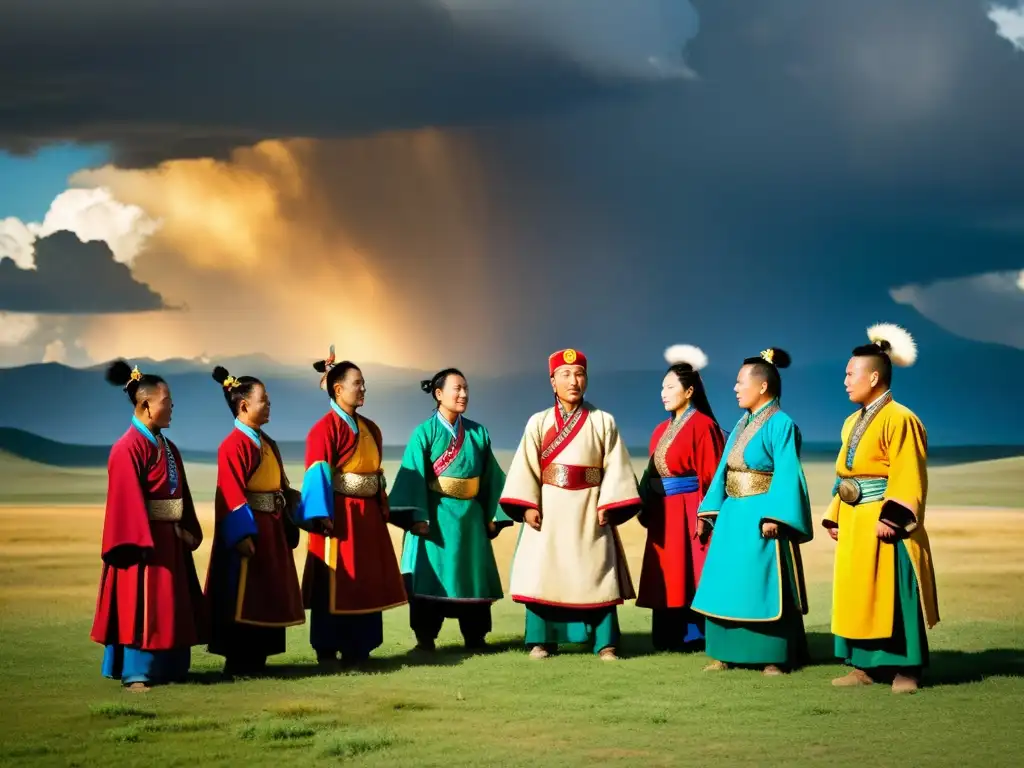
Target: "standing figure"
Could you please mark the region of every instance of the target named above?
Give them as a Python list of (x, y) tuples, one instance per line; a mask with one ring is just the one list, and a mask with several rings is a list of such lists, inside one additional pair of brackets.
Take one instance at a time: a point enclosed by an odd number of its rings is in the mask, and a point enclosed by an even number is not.
[(234, 378), (221, 366), (212, 371), (235, 418), (233, 430), (220, 445), (215, 503), (216, 525), (206, 587), (212, 618), (209, 651), (225, 657), (225, 675), (258, 675), (265, 670), (267, 657), (285, 652), (285, 628), (305, 623), (305, 614), (293, 554), (299, 542), (299, 531), (291, 519), (300, 494), (290, 487), (278, 446), (261, 428), (270, 420), (271, 401), (261, 380), (251, 377)]
[(330, 396), (330, 411), (314, 425), (307, 436), (304, 480), (295, 522), (310, 533), (302, 586), (305, 606), (311, 610), (310, 640), (320, 663), (332, 663), (340, 653), (344, 663), (361, 663), (383, 642), (382, 611), (408, 603), (388, 527), (388, 504), (381, 464), (383, 445), (378, 425), (355, 413), (364, 403), (366, 388), (361, 370), (351, 361), (335, 362), (333, 345), (328, 359), (314, 363), (315, 370), (322, 373), (321, 386)]
[(703, 645), (704, 617), (691, 611), (690, 607), (701, 576), (711, 533), (711, 522), (697, 517), (698, 508), (713, 479), (723, 452), (724, 437), (711, 409), (699, 371), (707, 364), (707, 357), (698, 347), (677, 344), (666, 351), (666, 361), (671, 365), (662, 382), (662, 401), (671, 418), (656, 427), (650, 441), (650, 460), (640, 482), (640, 493), (645, 503), (638, 519), (648, 530), (636, 606), (652, 609), (652, 641), (656, 650), (689, 650)]
[(510, 589), (513, 600), (526, 605), (525, 641), (535, 659), (547, 658), (562, 643), (590, 643), (602, 660), (615, 660), (620, 634), (616, 607), (635, 595), (625, 555), (615, 526), (635, 515), (641, 505), (635, 475), (613, 417), (582, 400), (588, 383), (586, 357), (571, 348), (550, 355), (549, 374), (556, 405), (531, 416), (510, 467), (500, 502), (506, 513), (515, 521), (524, 521), (513, 562)]
[(152, 684), (184, 681), (191, 663), (191, 647), (205, 641), (206, 627), (204, 602), (192, 555), (203, 539), (178, 449), (162, 433), (170, 425), (173, 405), (170, 391), (164, 379), (117, 361), (107, 370), (107, 382), (123, 388), (134, 406), (134, 416), (126, 433), (112, 447), (108, 464), (108, 489), (103, 530), (102, 553), (103, 565), (91, 639), (105, 646), (102, 669), (104, 677), (119, 679), (131, 691), (147, 691)]
[(855, 348), (846, 369), (845, 386), (850, 400), (862, 407), (846, 419), (842, 429), (842, 447), (836, 462), (837, 477), (831, 502), (823, 522), (837, 546), (835, 562), (832, 619), (836, 655), (855, 669), (832, 683), (844, 687), (891, 681), (893, 693), (915, 692), (929, 656), (926, 630), (940, 621), (930, 545), (924, 524), (927, 489), (927, 435), (923, 425), (914, 412), (894, 401), (890, 390), (893, 365), (908, 366), (916, 362), (917, 347), (909, 333), (894, 325), (880, 324), (868, 329), (869, 344)]
[(800, 457), (801, 435), (793, 420), (780, 409), (781, 385), (780, 369), (789, 365), (789, 355), (781, 349), (771, 348), (743, 361), (734, 389), (739, 406), (748, 412), (739, 420), (726, 443), (722, 459), (697, 515), (714, 523), (714, 534), (692, 608), (706, 616), (706, 653), (715, 661), (704, 669), (715, 672), (736, 665), (761, 666), (765, 675), (778, 675), (806, 662), (808, 654), (803, 618), (808, 609), (799, 545), (813, 538), (809, 496)]
[(506, 477), (495, 459), (487, 429), (465, 417), (469, 399), (468, 383), (461, 372), (451, 367), (420, 383), (423, 390), (437, 403), (434, 415), (416, 428), (408, 444), (390, 496), (391, 522), (405, 528), (401, 566), (410, 602), (410, 623), (420, 650), (432, 650), (445, 618), (457, 618), (467, 648), (482, 648), (491, 629), (491, 604), (504, 596), (491, 542), (502, 527), (513, 524), (500, 509), (498, 502)]

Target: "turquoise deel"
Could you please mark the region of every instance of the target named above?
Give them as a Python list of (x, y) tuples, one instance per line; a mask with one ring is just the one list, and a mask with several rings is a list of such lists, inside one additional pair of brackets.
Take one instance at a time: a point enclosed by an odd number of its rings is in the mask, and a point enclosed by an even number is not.
[[(777, 410), (746, 445), (743, 457), (748, 469), (773, 473), (767, 493), (738, 498), (727, 496), (725, 490), (726, 462), (733, 445), (740, 435), (746, 419), (756, 417), (756, 413), (743, 418), (731, 434), (713, 480), (701, 504), (699, 512), (717, 512), (710, 545), (692, 609), (711, 617), (736, 621), (771, 622), (782, 617), (784, 576), (780, 546), (788, 546), (784, 540), (765, 539), (761, 534), (761, 524), (767, 520), (782, 524), (781, 534), (791, 536), (796, 544), (808, 542), (813, 536), (810, 503), (805, 476), (799, 458), (800, 431), (786, 413)], [(806, 605), (801, 593), (798, 600), (801, 613), (806, 613)], [(802, 586), (802, 573), (797, 576)]]
[(801, 592), (800, 568), (794, 557), (794, 552), (785, 541), (780, 550), (782, 565), (785, 572), (782, 615), (779, 620), (767, 622), (737, 622), (707, 617), (705, 624), (706, 653), (715, 660), (737, 665), (759, 665), (800, 666), (807, 662), (809, 655), (806, 636), (799, 603)]
[(894, 618), (892, 635), (888, 638), (867, 640), (852, 640), (835, 636), (835, 655), (856, 668), (866, 670), (878, 668), (912, 668), (929, 666), (929, 649), (916, 576), (904, 542), (899, 541), (893, 548), (896, 561)]
[(453, 478), (481, 478), (477, 498), (467, 500), (448, 497), (430, 489), (428, 485), (433, 476), (433, 464), (447, 449), (453, 435), (435, 417), (417, 426), (406, 449), (389, 498), (392, 520), (406, 528), (414, 522), (429, 522), (429, 533), (425, 536), (405, 533), (400, 570), (409, 577), (412, 595), (457, 600), (497, 600), (503, 596), (500, 578), (487, 530), (488, 522), (508, 522), (498, 503), (506, 476), (493, 456), (489, 435), (483, 426), (462, 418), (465, 434), (462, 449), (442, 475)]

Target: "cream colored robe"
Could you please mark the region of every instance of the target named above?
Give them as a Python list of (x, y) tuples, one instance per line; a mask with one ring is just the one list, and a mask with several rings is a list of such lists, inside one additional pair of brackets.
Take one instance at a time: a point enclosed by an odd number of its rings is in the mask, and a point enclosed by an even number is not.
[(619, 536), (613, 525), (598, 525), (598, 510), (621, 509), (641, 504), (630, 458), (612, 416), (584, 403), (590, 414), (576, 435), (555, 458), (553, 463), (602, 468), (603, 477), (599, 487), (571, 490), (541, 483), (541, 453), (544, 434), (556, 424), (554, 406), (531, 417), (508, 472), (500, 503), (511, 518), (520, 522), (527, 508), (539, 509), (543, 517), (540, 532), (523, 523), (513, 562), (510, 591), (515, 602), (548, 604), (570, 608), (583, 608), (615, 605), (636, 597)]

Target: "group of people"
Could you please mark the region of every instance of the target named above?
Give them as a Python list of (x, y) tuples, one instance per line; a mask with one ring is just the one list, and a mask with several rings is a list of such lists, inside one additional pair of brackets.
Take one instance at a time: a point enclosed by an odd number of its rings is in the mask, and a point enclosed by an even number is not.
[[(588, 643), (600, 660), (618, 659), (618, 606), (628, 599), (652, 611), (652, 641), (658, 651), (703, 649), (711, 660), (707, 672), (754, 666), (768, 675), (783, 675), (809, 659), (803, 619), (808, 608), (800, 548), (814, 537), (810, 499), (800, 459), (801, 432), (780, 405), (787, 352), (773, 347), (741, 362), (734, 389), (743, 416), (726, 436), (709, 405), (700, 372), (708, 360), (698, 348), (680, 344), (668, 350), (661, 397), (669, 417), (653, 431), (647, 466), (638, 482), (613, 416), (586, 401), (587, 358), (572, 348), (554, 353), (547, 362), (555, 404), (531, 417), (506, 475), (495, 459), (487, 429), (465, 417), (470, 393), (465, 375), (451, 367), (420, 384), (436, 409), (412, 434), (391, 489), (382, 473), (382, 431), (360, 413), (367, 388), (359, 366), (331, 355), (314, 365), (331, 407), (308, 433), (301, 491), (290, 485), (278, 447), (265, 431), (272, 404), (260, 379), (213, 371), (235, 423), (219, 449), (213, 544), (204, 590), (192, 559), (203, 538), (178, 449), (163, 435), (171, 420), (172, 398), (165, 380), (118, 361), (108, 369), (108, 381), (123, 388), (135, 408), (131, 426), (112, 448), (102, 551), (103, 566), (92, 639), (104, 646), (103, 672), (134, 691), (185, 678), (193, 646), (207, 642), (210, 652), (224, 656), (227, 676), (263, 673), (268, 657), (285, 651), (285, 628), (310, 620), (310, 642), (321, 665), (359, 664), (383, 643), (382, 611), (406, 605), (418, 650), (431, 652), (445, 618), (457, 619), (467, 648), (484, 648), (491, 628), (491, 605), (504, 596), (491, 542), (504, 528), (520, 524), (510, 579), (511, 598), (525, 607), (525, 641), (532, 659), (546, 659), (565, 643)], [(845, 388), (858, 409), (844, 423), (832, 498), (822, 523), (836, 543), (832, 620), (836, 656), (852, 669), (832, 684), (855, 687), (886, 681), (895, 693), (915, 691), (928, 658), (926, 631), (940, 618), (925, 520), (927, 441), (920, 419), (891, 397), (892, 366), (913, 365), (917, 347), (907, 331), (887, 323), (868, 329), (868, 343), (854, 349), (846, 369)], [(636, 516), (648, 532), (637, 595), (617, 527)], [(309, 533), (301, 584), (293, 562), (302, 529)], [(400, 559), (392, 545), (388, 524), (404, 530)]]

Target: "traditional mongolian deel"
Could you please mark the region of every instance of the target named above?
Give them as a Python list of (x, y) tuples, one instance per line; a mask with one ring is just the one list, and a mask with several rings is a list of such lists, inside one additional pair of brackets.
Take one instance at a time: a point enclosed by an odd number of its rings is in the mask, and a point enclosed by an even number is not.
[[(629, 457), (612, 416), (583, 402), (571, 414), (564, 413), (559, 405), (531, 416), (509, 470), (500, 502), (509, 517), (520, 522), (528, 509), (538, 509), (543, 516), (541, 531), (522, 525), (513, 563), (510, 590), (513, 600), (527, 605), (527, 644), (595, 641), (595, 651), (613, 645), (618, 634), (615, 607), (635, 595), (620, 539), (611, 518), (621, 522), (639, 509), (641, 503)], [(603, 526), (598, 523), (599, 510), (609, 514), (610, 523)], [(572, 357), (579, 365), (582, 354)]]
[(640, 491), (645, 504), (639, 520), (648, 529), (637, 601), (637, 606), (654, 609), (653, 634), (655, 645), (660, 648), (676, 647), (687, 637), (700, 638), (699, 623), (689, 610), (700, 579), (710, 541), (702, 542), (697, 536), (697, 513), (701, 501), (711, 485), (723, 451), (724, 436), (713, 419), (691, 407), (682, 414), (661, 424), (655, 429), (650, 441), (651, 459), (640, 481)]
[[(812, 539), (811, 509), (805, 476), (799, 458), (800, 432), (790, 417), (782, 411), (774, 399), (755, 412), (743, 415), (730, 435), (719, 467), (700, 507), (699, 516), (715, 521), (714, 533), (692, 608), (706, 616), (707, 654), (720, 662), (757, 665), (793, 665), (805, 661), (806, 647), (802, 616), (808, 611), (799, 545)], [(779, 524), (779, 539), (764, 538), (760, 529), (765, 521)]]
[[(310, 531), (308, 555), (303, 577), (303, 591), (306, 607), (311, 609), (311, 643), (318, 653), (329, 654), (338, 652), (358, 660), (383, 643), (381, 611), (407, 604), (406, 593), (387, 526), (388, 504), (381, 465), (382, 437), (377, 425), (361, 416), (353, 417), (332, 401), (332, 409), (311, 429), (306, 442), (306, 469), (295, 523)], [(318, 531), (318, 520), (331, 520), (334, 528), (328, 536)]]
[[(255, 430), (236, 420), (234, 429), (222, 443), (218, 452), (218, 472), (215, 508), (217, 523), (207, 580), (206, 592), (211, 605), (212, 626), (209, 650), (239, 664), (241, 668), (262, 666), (267, 656), (285, 652), (285, 627), (304, 623), (305, 615), (293, 554), (299, 540), (299, 532), (290, 517), (298, 501), (298, 493), (290, 488), (277, 446), (264, 432)], [(242, 557), (235, 547), (248, 536), (253, 538), (256, 553), (250, 558)]]
[[(928, 665), (928, 650), (925, 626), (932, 627), (940, 620), (930, 544), (924, 525), (927, 484), (927, 435), (921, 422), (909, 409), (894, 401), (888, 392), (877, 401), (848, 417), (842, 429), (843, 444), (836, 462), (837, 477), (833, 498), (825, 516), (825, 525), (838, 525), (839, 531), (835, 561), (832, 622), (837, 655), (860, 669), (920, 667)], [(875, 531), (880, 519), (889, 520), (902, 534), (896, 542), (881, 541)]]
[(103, 566), (91, 639), (105, 646), (103, 674), (120, 679), (126, 684), (183, 681), (190, 665), (191, 647), (205, 641), (206, 621), (203, 598), (190, 548), (183, 541), (177, 530), (187, 531), (199, 546), (202, 535), (178, 449), (159, 432), (155, 434), (135, 417), (129, 429), (112, 447), (108, 464), (109, 482), (104, 521), (102, 551)]
[(504, 596), (488, 530), (491, 523), (501, 526), (513, 524), (497, 505), (506, 478), (494, 456), (486, 428), (460, 415), (452, 425), (438, 412), (416, 428), (406, 449), (389, 498), (392, 521), (407, 529), (417, 522), (427, 522), (430, 530), (426, 536), (405, 532), (401, 565), (410, 599), (410, 621), (418, 637), (435, 638), (445, 617), (459, 618), (467, 641), (480, 642), (491, 628), (490, 604)]

